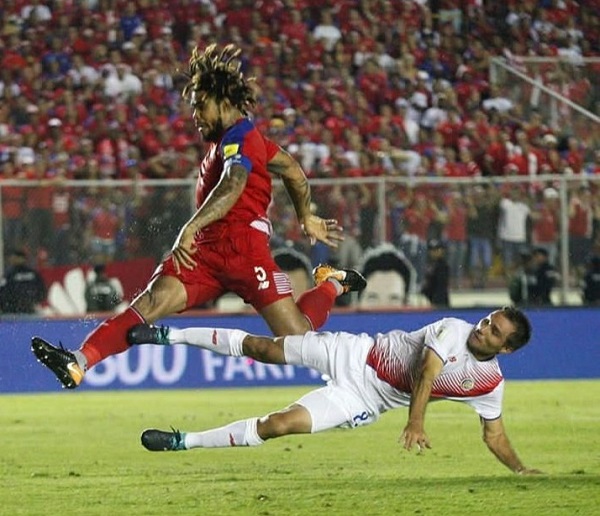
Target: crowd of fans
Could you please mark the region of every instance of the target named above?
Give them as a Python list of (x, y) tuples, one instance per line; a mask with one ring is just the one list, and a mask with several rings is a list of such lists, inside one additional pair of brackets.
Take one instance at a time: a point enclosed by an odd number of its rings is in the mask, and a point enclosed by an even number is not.
[[(123, 191), (83, 188), (79, 192), (60, 187), (64, 179), (177, 179), (193, 177), (204, 147), (180, 93), (186, 62), (193, 46), (233, 42), (243, 48), (243, 69), (256, 78), (260, 102), (254, 118), (258, 126), (297, 156), (310, 178), (387, 176), (466, 177), (571, 173), (589, 176), (600, 173), (600, 131), (574, 134), (567, 125), (552, 128), (539, 112), (511, 99), (507, 92), (488, 82), (491, 57), (502, 56), (518, 67), (522, 56), (562, 56), (571, 72), (559, 92), (596, 113), (599, 100), (590, 76), (579, 72), (580, 59), (600, 54), (600, 13), (598, 1), (540, 0), (485, 2), (474, 0), (343, 0), (332, 2), (309, 0), (126, 0), (5, 0), (0, 9), (0, 179), (27, 179), (44, 186), (26, 194), (23, 188), (2, 187), (5, 238), (11, 247), (25, 245), (33, 256), (46, 251), (52, 264), (82, 259), (82, 242), (89, 242), (87, 254), (113, 260), (130, 236), (124, 230), (133, 210), (153, 216), (150, 200), (169, 206), (168, 193), (154, 192), (133, 208), (123, 201)], [(423, 270), (423, 238), (411, 239), (424, 214), (437, 206), (427, 200), (428, 191), (414, 195), (400, 190), (390, 193), (390, 217), (403, 217), (403, 223), (391, 219), (389, 239), (413, 256), (418, 270)], [(360, 209), (343, 211), (362, 251), (372, 243), (373, 194), (365, 187), (340, 196)], [(176, 212), (168, 222), (154, 221), (173, 238), (181, 215)], [(76, 240), (71, 253), (64, 253), (66, 240), (56, 234)], [(429, 220), (447, 219), (453, 215), (430, 213)], [(350, 246), (348, 261), (357, 261)], [(486, 266), (485, 248), (480, 263)], [(452, 236), (435, 235), (451, 242)], [(446, 198), (464, 194), (452, 191)], [(543, 187), (536, 194), (541, 203)]]

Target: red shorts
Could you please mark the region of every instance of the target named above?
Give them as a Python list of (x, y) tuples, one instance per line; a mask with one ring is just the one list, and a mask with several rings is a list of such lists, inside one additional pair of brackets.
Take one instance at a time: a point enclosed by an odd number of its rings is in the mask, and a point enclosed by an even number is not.
[(239, 226), (229, 229), (226, 234), (217, 239), (199, 240), (194, 256), (197, 266), (192, 270), (181, 267), (177, 274), (170, 254), (159, 266), (153, 276), (174, 276), (184, 284), (187, 294), (187, 302), (186, 309), (202, 305), (219, 297), (227, 292), (233, 292), (258, 311), (274, 302), (292, 295), (292, 287), (288, 275), (280, 270), (273, 259), (269, 245), (269, 236), (262, 231), (246, 226)]

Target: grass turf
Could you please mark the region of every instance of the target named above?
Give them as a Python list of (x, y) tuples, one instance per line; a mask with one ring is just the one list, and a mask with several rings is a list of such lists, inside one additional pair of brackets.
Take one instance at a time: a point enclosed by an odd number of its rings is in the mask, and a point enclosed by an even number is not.
[(408, 413), (402, 408), (384, 415), (377, 424), (355, 430), (337, 430), (310, 436), (292, 436), (268, 442), (261, 447), (150, 454), (139, 445), (139, 433), (146, 427), (168, 428), (170, 424), (183, 430), (201, 430), (281, 408), (308, 391), (311, 387), (233, 390), (110, 392), (106, 393), (60, 392), (56, 394), (0, 396), (1, 449), (0, 454), (0, 514), (173, 515), (403, 515), (502, 514), (521, 515), (598, 514), (600, 499), (600, 381), (566, 382), (508, 382), (505, 398), (504, 421), (513, 444), (526, 465), (544, 470), (544, 476), (529, 477), (512, 474), (489, 453), (482, 442), (478, 418), (468, 407), (446, 401), (429, 405), (426, 428), (434, 448), (421, 454), (406, 452), (397, 442)]

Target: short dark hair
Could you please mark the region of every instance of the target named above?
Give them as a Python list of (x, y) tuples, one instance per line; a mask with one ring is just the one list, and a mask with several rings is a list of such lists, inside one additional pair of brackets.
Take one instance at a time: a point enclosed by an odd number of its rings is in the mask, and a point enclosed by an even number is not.
[(526, 315), (519, 309), (513, 306), (503, 306), (500, 311), (515, 327), (515, 331), (508, 336), (506, 343), (509, 348), (513, 351), (515, 351), (526, 345), (530, 340), (532, 333), (532, 327), (530, 322)]

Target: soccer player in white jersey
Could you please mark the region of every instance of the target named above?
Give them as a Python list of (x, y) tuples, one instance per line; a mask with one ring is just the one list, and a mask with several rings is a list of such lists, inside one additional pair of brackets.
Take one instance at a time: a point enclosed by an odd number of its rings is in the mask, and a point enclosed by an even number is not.
[(302, 365), (315, 369), (331, 378), (327, 385), (312, 391), (284, 409), (264, 416), (237, 421), (225, 426), (200, 432), (145, 430), (141, 437), (143, 446), (152, 451), (180, 450), (237, 446), (257, 446), (269, 439), (292, 434), (314, 433), (338, 427), (352, 428), (373, 423), (386, 411), (400, 406), (409, 407), (408, 420), (400, 439), (407, 450), (430, 448), (430, 442), (424, 427), (426, 407), (429, 401), (445, 399), (467, 403), (476, 411), (482, 423), (484, 441), (496, 458), (515, 473), (532, 474), (540, 471), (525, 467), (511, 445), (504, 428), (501, 414), (504, 381), (496, 355), (510, 353), (524, 346), (530, 339), (531, 327), (527, 317), (515, 307), (504, 307), (489, 314), (475, 325), (456, 318), (444, 318), (413, 332), (398, 330), (376, 335), (320, 332), (309, 332), (304, 335), (272, 338), (252, 335), (240, 330), (215, 328), (196, 328), (180, 329), (140, 325), (129, 331), (129, 344), (151, 343), (167, 345), (180, 343), (198, 346), (220, 354), (235, 356), (246, 356), (265, 363)]

